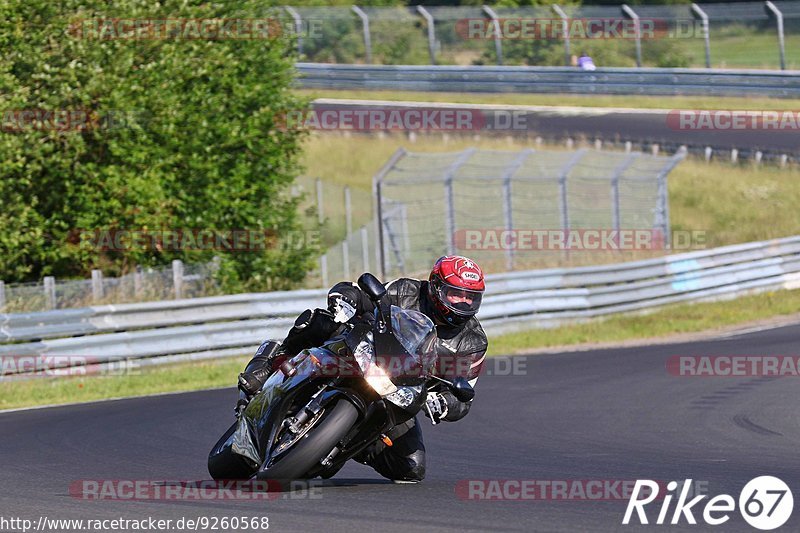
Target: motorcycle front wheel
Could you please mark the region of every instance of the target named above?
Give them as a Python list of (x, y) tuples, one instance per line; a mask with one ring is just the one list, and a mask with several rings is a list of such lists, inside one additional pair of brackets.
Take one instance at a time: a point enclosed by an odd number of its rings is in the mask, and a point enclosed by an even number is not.
[(308, 473), (326, 457), (336, 445), (349, 431), (358, 417), (358, 412), (354, 405), (346, 399), (342, 398), (325, 407), (324, 411), (314, 425), (295, 443), (286, 451), (281, 454), (274, 463), (268, 466), (263, 465), (257, 474), (257, 480), (278, 480), (282, 481), (306, 478)]

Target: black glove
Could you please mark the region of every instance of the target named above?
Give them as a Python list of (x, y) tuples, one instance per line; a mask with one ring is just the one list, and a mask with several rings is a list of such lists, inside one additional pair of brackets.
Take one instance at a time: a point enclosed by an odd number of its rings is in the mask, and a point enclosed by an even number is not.
[(347, 323), (356, 313), (356, 303), (350, 298), (340, 293), (334, 292), (329, 295), (328, 300), (328, 309), (334, 316), (334, 321), (338, 323)]

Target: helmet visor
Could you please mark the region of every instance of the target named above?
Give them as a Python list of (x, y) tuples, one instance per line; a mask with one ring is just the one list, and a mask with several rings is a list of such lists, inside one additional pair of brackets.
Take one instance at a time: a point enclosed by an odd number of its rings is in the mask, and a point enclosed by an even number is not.
[(479, 310), (482, 298), (482, 291), (475, 291), (457, 287), (444, 283), (439, 283), (436, 288), (440, 302), (446, 307), (458, 315), (467, 316), (474, 315)]

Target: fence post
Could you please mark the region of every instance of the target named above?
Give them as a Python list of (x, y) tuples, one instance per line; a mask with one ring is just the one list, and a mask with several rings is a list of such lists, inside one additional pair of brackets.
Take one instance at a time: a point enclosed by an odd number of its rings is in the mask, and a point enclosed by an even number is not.
[(622, 4), (622, 11), (633, 20), (635, 29), (635, 41), (636, 63), (637, 67), (641, 67), (642, 60), (641, 47), (641, 34), (640, 17), (626, 4)]
[(346, 238), (352, 233), (352, 213), (351, 192), (349, 186), (345, 186), (344, 189), (345, 216), (346, 220)]
[(362, 254), (363, 272), (369, 272), (369, 264), (368, 241), (368, 232), (366, 227), (362, 227), (360, 231), (361, 237), (362, 250)]
[(173, 260), (172, 263), (173, 283), (174, 289), (174, 295), (175, 299), (181, 299), (183, 296), (183, 280), (184, 266), (182, 260)]
[(140, 297), (143, 291), (143, 274), (141, 265), (136, 265), (134, 273), (134, 292), (136, 297)]
[(766, 1), (765, 5), (774, 15), (776, 19), (779, 44), (780, 62), (781, 70), (786, 70), (785, 59), (784, 25), (783, 14), (771, 1)]
[(344, 279), (350, 279), (349, 251), (349, 244), (346, 238), (345, 240), (342, 241), (342, 254), (343, 276)]
[(562, 230), (568, 231), (570, 226), (567, 197), (567, 177), (572, 168), (577, 165), (580, 160), (586, 153), (586, 149), (578, 149), (567, 163), (561, 170), (558, 178), (560, 203), (560, 211), (562, 226)]
[(559, 5), (554, 4), (552, 7), (553, 9), (562, 20), (563, 24), (563, 28), (565, 52), (565, 66), (571, 66), (571, 47), (569, 35), (570, 28), (569, 27), (568, 15), (564, 11)]
[[(533, 149), (526, 149), (507, 167), (503, 175), (503, 201), (505, 229), (509, 232), (513, 231), (513, 217), (512, 194), (512, 177), (534, 151)], [(506, 270), (513, 270), (514, 260), (514, 252), (513, 247), (509, 246), (506, 250)]]
[(289, 6), (284, 6), (286, 10), (294, 20), (296, 35), (297, 33), (297, 50), (298, 54), (302, 54), (302, 21), (301, 17), (297, 11), (293, 7)]
[(323, 203), (323, 186), (321, 178), (316, 178), (315, 182), (316, 188), (317, 206), (318, 218), (318, 222), (321, 226), (324, 222)]
[(358, 15), (362, 22), (363, 32), (363, 36), (366, 52), (366, 63), (371, 65), (372, 61), (371, 36), (370, 34), (369, 17), (360, 7), (353, 5), (352, 10)]
[(405, 156), (407, 152), (404, 148), (399, 148), (388, 161), (373, 178), (373, 192), (374, 210), (376, 221), (376, 255), (377, 267), (381, 279), (384, 279), (386, 275), (386, 270), (384, 246), (383, 221), (381, 187), (382, 180), (400, 159)]
[(619, 231), (621, 224), (620, 210), (619, 191), (619, 180), (624, 173), (633, 163), (639, 156), (641, 154), (628, 154), (625, 158), (613, 171), (611, 182), (612, 216), (612, 226), (614, 230)]
[(470, 148), (463, 151), (447, 169), (444, 178), (445, 200), (446, 206), (445, 217), (445, 222), (447, 245), (447, 255), (452, 255), (455, 249), (454, 234), (456, 229), (455, 222), (453, 183), (454, 176), (457, 171), (471, 156), (475, 152), (475, 148)]
[(5, 306), (6, 302), (5, 287), (4, 281), (0, 280), (0, 311), (2, 311)]
[(691, 6), (692, 11), (702, 20), (702, 27), (705, 49), (705, 56), (706, 68), (711, 68), (710, 48), (709, 19), (706, 13), (696, 3), (692, 3)]
[(320, 266), (322, 282), (323, 288), (329, 288), (328, 266), (327, 263), (327, 254), (323, 254), (320, 259)]
[(94, 268), (91, 272), (92, 290), (92, 298), (94, 302), (100, 301), (103, 297), (103, 276), (102, 271)]
[(45, 295), (46, 305), (48, 309), (56, 309), (56, 297), (55, 278), (52, 276), (46, 276), (43, 280), (44, 291)]
[(503, 65), (502, 43), (501, 38), (501, 31), (499, 21), (496, 12), (491, 7), (484, 5), (482, 9), (491, 19), (494, 27), (495, 43), (495, 47), (497, 62), (498, 65)]
[(423, 6), (419, 5), (416, 8), (419, 14), (426, 20), (429, 52), (431, 65), (436, 65), (435, 50), (435, 33), (434, 18)]

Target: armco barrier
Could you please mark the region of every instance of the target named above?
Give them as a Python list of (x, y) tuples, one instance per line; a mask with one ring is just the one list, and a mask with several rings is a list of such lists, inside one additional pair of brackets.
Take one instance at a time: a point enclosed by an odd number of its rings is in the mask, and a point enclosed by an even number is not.
[[(672, 255), (648, 260), (590, 267), (512, 272), (488, 276), (486, 297), (479, 318), (489, 334), (525, 327), (543, 327), (615, 313), (644, 310), (675, 302), (730, 298), (747, 293), (800, 287), (800, 240), (800, 236)], [(285, 336), (295, 316), (305, 309), (324, 305), (325, 290), (303, 290), (260, 294), (247, 294), (187, 300), (106, 306), (30, 314), (0, 315), (0, 358), (19, 356), (45, 356), (86, 357), (96, 361), (139, 359), (146, 364), (251, 353), (264, 338)]]
[(642, 95), (679, 95), (800, 97), (800, 77), (797, 71), (759, 70), (649, 68), (600, 68), (595, 71), (583, 71), (574, 67), (476, 66), (417, 66), (347, 65), (312, 63), (297, 63), (299, 87), (321, 89), (358, 89), (446, 92), (485, 92), (554, 93)]

